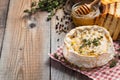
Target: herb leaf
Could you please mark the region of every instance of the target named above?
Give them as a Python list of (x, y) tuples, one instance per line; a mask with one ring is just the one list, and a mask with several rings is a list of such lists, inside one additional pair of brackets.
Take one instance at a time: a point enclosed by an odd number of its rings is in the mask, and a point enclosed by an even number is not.
[(35, 7), (36, 6), (36, 2), (35, 1), (31, 3), (31, 7)]
[(49, 14), (48, 19), (49, 21), (53, 15), (54, 16), (57, 10), (57, 9), (62, 8), (65, 4), (67, 0), (39, 0), (39, 2), (32, 2), (31, 4), (31, 8), (29, 11), (28, 9), (24, 10), (24, 12), (29, 14), (33, 14), (38, 10), (50, 12), (50, 16)]
[(58, 57), (57, 53), (54, 53), (54, 56), (57, 60), (58, 58)]
[(117, 62), (117, 60), (113, 60), (110, 62), (110, 66), (109, 67), (111, 68), (115, 66), (116, 66)]
[(89, 40), (85, 39), (82, 40), (83, 44), (78, 48), (81, 49), (86, 46), (91, 46), (92, 43), (94, 46), (98, 46), (100, 44), (99, 40), (103, 38), (103, 36), (99, 36), (101, 37), (95, 38), (92, 40), (87, 39)]

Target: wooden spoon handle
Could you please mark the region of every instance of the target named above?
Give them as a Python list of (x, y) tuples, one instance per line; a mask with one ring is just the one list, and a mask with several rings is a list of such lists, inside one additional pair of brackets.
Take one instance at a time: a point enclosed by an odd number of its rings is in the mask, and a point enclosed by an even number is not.
[(93, 2), (88, 5), (91, 7), (101, 1), (99, 0), (94, 0)]

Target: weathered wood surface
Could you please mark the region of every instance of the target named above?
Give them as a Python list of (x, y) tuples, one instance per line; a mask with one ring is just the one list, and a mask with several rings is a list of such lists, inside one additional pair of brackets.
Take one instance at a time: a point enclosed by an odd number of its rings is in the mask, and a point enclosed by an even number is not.
[[(4, 35), (6, 23), (7, 15), (9, 3), (9, 0), (0, 0), (0, 52), (1, 52), (3, 39), (4, 39)], [(1, 56), (1, 53), (0, 54)]]
[(50, 31), (49, 22), (46, 22), (47, 13), (46, 12), (42, 12), (39, 14), (37, 14), (35, 15), (36, 21), (37, 22), (35, 27), (33, 28), (28, 27), (29, 20), (23, 18), (24, 15), (23, 10), (29, 7), (32, 0), (10, 0), (9, 10), (8, 15), (6, 27), (5, 35), (3, 43), (2, 53), (0, 63), (0, 80), (49, 80), (50, 78), (49, 74), (50, 74), (49, 62), (49, 58), (47, 53), (50, 53)]
[[(30, 3), (34, 0), (10, 0), (10, 3), (9, 2), (9, 0), (0, 0), (0, 11), (1, 9), (0, 16), (0, 47), (3, 43), (2, 51), (1, 51), (0, 68), (0, 80), (92, 80), (87, 77), (77, 72), (71, 70), (65, 67), (59, 63), (50, 59), (48, 55), (48, 53), (54, 52), (57, 48), (59, 46), (62, 44), (63, 44), (63, 39), (65, 35), (65, 34), (58, 35), (55, 30), (55, 26), (57, 22), (54, 16), (50, 22), (47, 22), (46, 19), (48, 14), (45, 12), (40, 12), (36, 13), (32, 19), (36, 24), (36, 26), (32, 28), (27, 24), (31, 23), (31, 19), (27, 17), (24, 17), (25, 13), (24, 15), (23, 10), (30, 7)], [(59, 10), (56, 15), (60, 16), (61, 18), (63, 14), (62, 10)], [(7, 16), (7, 12), (8, 10), (8, 15)], [(56, 40), (59, 38), (59, 41)]]

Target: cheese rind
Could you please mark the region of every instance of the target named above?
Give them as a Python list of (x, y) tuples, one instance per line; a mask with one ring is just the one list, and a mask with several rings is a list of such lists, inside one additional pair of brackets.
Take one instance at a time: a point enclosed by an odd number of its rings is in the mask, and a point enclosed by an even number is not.
[[(69, 32), (66, 36), (64, 40), (65, 46), (64, 44), (64, 49), (63, 54), (66, 59), (70, 62), (78, 66), (79, 67), (92, 68), (104, 65), (108, 63), (112, 58), (113, 60), (114, 54), (114, 49), (112, 40), (109, 33), (105, 28), (99, 26), (93, 25), (95, 26), (81, 26), (74, 29)], [(84, 39), (91, 41), (91, 43), (92, 44), (86, 45), (84, 45), (81, 49), (80, 47), (86, 42), (83, 42), (83, 38)], [(99, 44), (97, 46), (93, 44), (92, 42), (95, 41), (93, 40), (98, 38), (99, 40)], [(99, 36), (103, 36), (101, 38), (101, 40)], [(90, 35), (92, 34), (94, 33), (94, 35)], [(90, 52), (93, 51), (92, 53)], [(83, 34), (84, 33), (86, 34)]]

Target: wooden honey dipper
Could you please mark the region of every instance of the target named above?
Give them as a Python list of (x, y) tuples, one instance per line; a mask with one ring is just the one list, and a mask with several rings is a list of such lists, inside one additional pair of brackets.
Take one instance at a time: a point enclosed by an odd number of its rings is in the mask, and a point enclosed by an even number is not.
[(74, 14), (79, 16), (80, 15), (85, 15), (89, 13), (90, 13), (92, 7), (100, 1), (101, 0), (94, 0), (92, 3), (88, 4), (81, 5), (75, 10)]

